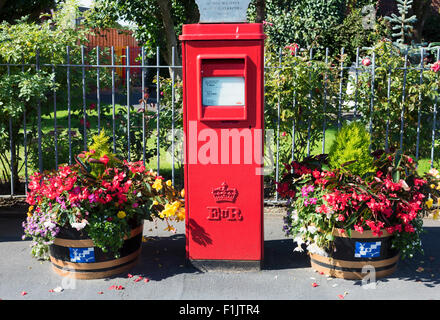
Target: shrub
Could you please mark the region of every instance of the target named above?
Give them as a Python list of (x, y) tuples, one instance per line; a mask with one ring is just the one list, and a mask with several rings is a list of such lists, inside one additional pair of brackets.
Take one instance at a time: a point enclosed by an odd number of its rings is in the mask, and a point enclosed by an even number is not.
[(369, 149), (370, 143), (370, 135), (362, 124), (358, 122), (352, 122), (352, 123), (344, 125), (336, 135), (335, 139), (330, 149), (329, 156), (329, 164), (331, 168), (341, 168), (342, 171), (349, 171), (356, 175), (363, 176), (369, 172), (374, 172), (373, 163), (373, 158), (370, 153)]

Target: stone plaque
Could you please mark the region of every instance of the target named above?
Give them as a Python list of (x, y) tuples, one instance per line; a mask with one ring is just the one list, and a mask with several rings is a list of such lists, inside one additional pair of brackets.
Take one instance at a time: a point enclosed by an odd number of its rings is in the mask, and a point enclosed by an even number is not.
[(200, 23), (213, 23), (236, 22), (247, 22), (246, 12), (249, 4), (251, 0), (195, 0), (198, 6), (200, 14)]

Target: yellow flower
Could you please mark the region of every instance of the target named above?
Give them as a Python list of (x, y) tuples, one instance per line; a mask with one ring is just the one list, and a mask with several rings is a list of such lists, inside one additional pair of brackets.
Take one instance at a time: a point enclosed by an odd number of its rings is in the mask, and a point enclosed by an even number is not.
[(167, 186), (171, 187), (172, 185), (172, 181), (171, 180), (167, 180), (166, 183)]
[(117, 217), (120, 219), (122, 219), (126, 217), (126, 213), (124, 211), (120, 211), (117, 213)]
[(436, 187), (434, 186), (436, 185), (432, 184), (430, 185), (431, 189), (434, 189)]
[(153, 202), (153, 206), (155, 206), (159, 204), (157, 200), (154, 200)]
[(32, 216), (32, 212), (34, 208), (34, 206), (30, 206), (27, 213), (27, 216), (30, 217)]
[(438, 209), (436, 210), (435, 211), (435, 212), (433, 216), (433, 219), (436, 220), (439, 218), (440, 214), (440, 210)]
[(185, 208), (181, 208), (177, 213), (176, 215), (177, 219), (177, 220), (181, 221), (185, 219)]
[(174, 201), (171, 205), (172, 209), (175, 211), (177, 211), (181, 206), (181, 202), (179, 201)]
[(162, 179), (156, 179), (153, 185), (152, 184), (152, 188), (156, 189), (158, 191), (162, 189), (163, 188), (162, 183)]
[(431, 197), (429, 200), (425, 202), (425, 203), (429, 209), (432, 207), (433, 203), (433, 199)]
[(180, 194), (181, 194), (182, 199), (184, 196), (185, 198), (185, 191), (186, 190), (182, 189)]

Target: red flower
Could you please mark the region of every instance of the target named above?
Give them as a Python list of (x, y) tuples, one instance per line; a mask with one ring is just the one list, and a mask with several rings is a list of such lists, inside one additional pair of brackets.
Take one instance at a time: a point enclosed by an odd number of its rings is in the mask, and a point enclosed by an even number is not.
[(415, 231), (414, 227), (410, 224), (407, 224), (403, 227), (405, 228), (405, 232), (412, 233), (416, 232)]
[(431, 67), (431, 70), (437, 73), (440, 69), (440, 61), (435, 62)]
[(313, 284), (312, 282), (312, 286), (315, 287), (320, 286), (318, 284), (314, 282)]
[(355, 232), (356, 231), (360, 233), (364, 233), (362, 232), (364, 231), (362, 226), (358, 225), (354, 225)]
[(321, 213), (326, 214), (330, 212), (330, 209), (324, 204), (320, 205), (322, 206), (316, 207), (315, 211), (318, 213)]
[(364, 58), (361, 63), (363, 64), (361, 65), (367, 66), (371, 65), (371, 60), (368, 58)]
[(320, 178), (321, 174), (318, 170), (314, 170), (312, 173), (313, 177), (316, 179)]
[(105, 165), (107, 165), (109, 161), (109, 157), (107, 155), (103, 155), (105, 156), (100, 157), (99, 161)]

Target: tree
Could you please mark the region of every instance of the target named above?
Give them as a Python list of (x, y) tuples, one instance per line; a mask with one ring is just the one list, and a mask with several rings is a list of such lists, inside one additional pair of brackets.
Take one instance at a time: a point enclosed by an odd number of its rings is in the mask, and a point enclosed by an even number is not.
[(178, 37), (184, 23), (198, 23), (199, 15), (197, 6), (194, 0), (176, 0), (172, 1), (168, 0), (97, 0), (86, 15), (86, 22), (89, 26), (105, 28), (110, 26), (119, 19), (135, 23), (137, 27), (134, 34), (136, 38), (147, 50), (147, 55), (153, 55), (156, 51), (156, 47), (160, 47), (163, 58), (167, 65), (172, 65), (172, 48), (175, 47), (177, 52), (175, 63), (181, 65), (181, 56), (180, 47), (178, 44)]
[[(86, 23), (90, 26), (103, 28), (112, 26), (118, 19), (133, 22), (137, 25), (134, 35), (138, 41), (147, 49), (147, 54), (153, 56), (156, 51), (156, 47), (160, 47), (163, 58), (167, 65), (172, 65), (172, 47), (176, 48), (175, 64), (181, 64), (181, 49), (179, 44), (178, 37), (181, 33), (183, 23), (184, 24), (198, 23), (200, 17), (198, 7), (195, 0), (96, 0), (93, 6), (86, 15)], [(254, 4), (250, 6), (255, 13), (255, 22), (261, 23), (265, 18), (265, 0), (254, 0)]]
[(40, 14), (43, 13), (48, 12), (50, 9), (55, 7), (55, 0), (0, 0), (0, 21), (6, 21), (12, 23), (23, 16), (29, 16), (29, 20), (34, 21), (39, 20)]
[[(36, 113), (38, 103), (40, 103), (42, 114), (48, 113), (50, 107), (44, 103), (48, 100), (48, 94), (58, 87), (54, 80), (54, 74), (49, 70), (36, 69), (32, 64), (36, 63), (37, 51), (40, 64), (47, 63), (60, 64), (65, 62), (65, 54), (67, 45), (71, 48), (71, 60), (80, 53), (79, 45), (85, 41), (85, 30), (77, 29), (68, 27), (71, 20), (70, 13), (75, 6), (75, 0), (68, 0), (61, 4), (54, 13), (52, 17), (39, 24), (29, 21), (29, 17), (23, 17), (13, 24), (3, 21), (0, 25), (0, 59), (1, 63), (19, 64), (23, 63), (28, 66), (7, 68), (3, 66), (0, 70), (0, 166), (4, 168), (11, 168), (10, 152), (13, 156), (12, 166), (13, 170), (12, 175), (16, 185), (18, 181), (19, 163), (20, 158), (19, 145), (23, 145), (23, 113), (27, 112), (27, 140), (30, 148), (30, 141), (38, 135), (36, 125), (37, 118)], [(66, 84), (65, 79), (59, 73), (56, 77), (56, 82), (60, 84)], [(5, 180), (11, 178), (4, 175), (1, 177)], [(10, 146), (9, 140), (12, 135), (13, 141)], [(75, 82), (72, 75), (72, 90)]]
[(392, 30), (397, 31), (391, 35), (397, 40), (395, 42), (399, 44), (404, 44), (411, 37), (413, 29), (413, 25), (417, 20), (415, 15), (408, 17), (412, 6), (413, 0), (397, 0), (397, 5), (399, 13), (399, 16), (394, 13), (384, 18), (389, 21), (392, 25)]

